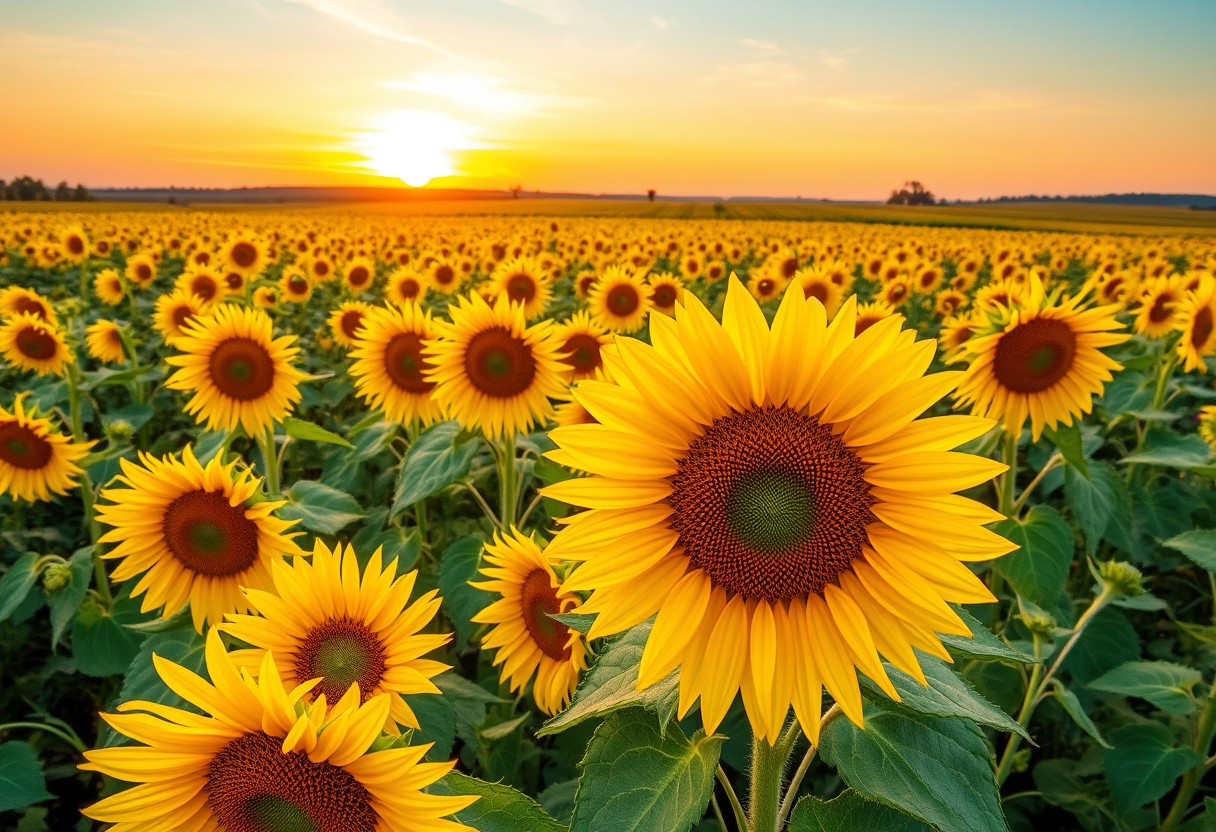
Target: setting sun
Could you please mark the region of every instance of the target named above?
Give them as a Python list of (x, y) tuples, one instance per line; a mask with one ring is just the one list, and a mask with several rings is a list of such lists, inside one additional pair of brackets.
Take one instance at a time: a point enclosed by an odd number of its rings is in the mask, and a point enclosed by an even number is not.
[(371, 129), (356, 136), (353, 147), (367, 159), (361, 166), (384, 176), (397, 178), (413, 187), (421, 187), (437, 177), (457, 175), (460, 171), (451, 152), (484, 147), (483, 143), (473, 139), (479, 129), (439, 112), (420, 110), (402, 110), (388, 114)]

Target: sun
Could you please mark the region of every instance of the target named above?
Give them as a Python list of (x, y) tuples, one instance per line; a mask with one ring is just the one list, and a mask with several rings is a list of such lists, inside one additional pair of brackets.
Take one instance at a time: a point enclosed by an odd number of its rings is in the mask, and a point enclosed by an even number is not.
[(484, 146), (474, 138), (477, 128), (440, 112), (423, 110), (399, 110), (384, 116), (373, 128), (360, 134), (355, 141), (356, 149), (367, 158), (363, 165), (384, 176), (396, 178), (413, 187), (420, 187), (439, 177), (455, 175), (459, 172), (452, 155), (454, 151), (473, 149)]

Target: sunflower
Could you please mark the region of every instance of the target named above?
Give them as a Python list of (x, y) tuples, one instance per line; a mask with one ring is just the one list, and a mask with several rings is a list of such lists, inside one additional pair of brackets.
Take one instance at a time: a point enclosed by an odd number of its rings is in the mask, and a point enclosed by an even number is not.
[(1201, 407), (1198, 416), (1199, 421), (1198, 428), (1198, 433), (1207, 443), (1214, 450), (1216, 450), (1216, 405), (1208, 405)]
[(913, 279), (913, 285), (916, 292), (926, 294), (935, 292), (941, 285), (943, 281), (943, 271), (939, 266), (928, 264), (921, 267), (917, 270)]
[(684, 287), (683, 281), (678, 277), (670, 273), (665, 272), (648, 275), (647, 284), (649, 288), (649, 299), (654, 310), (667, 315), (673, 315), (676, 304)]
[(492, 307), (474, 293), (448, 307), (452, 322), (435, 322), (439, 338), (426, 341), (422, 353), (434, 367), (423, 375), (426, 380), (435, 384), (433, 396), (446, 413), (468, 429), (481, 429), (488, 438), (514, 435), (546, 422), (553, 414), (548, 399), (563, 393), (561, 346), (550, 337), (552, 323), (546, 320), (528, 327), (522, 307), (499, 298)]
[(284, 269), (278, 282), (279, 292), (284, 301), (299, 303), (306, 303), (312, 296), (313, 286), (307, 275), (299, 268), (293, 266)]
[(951, 316), (966, 307), (969, 301), (965, 294), (952, 288), (939, 291), (934, 300), (934, 312), (943, 317)]
[(944, 319), (941, 326), (938, 339), (942, 349), (944, 362), (948, 364), (964, 362), (969, 359), (963, 348), (964, 344), (972, 338), (976, 330), (983, 328), (988, 322), (987, 316), (979, 309), (956, 316), (950, 316)]
[(575, 277), (574, 284), (576, 297), (581, 300), (587, 300), (592, 289), (599, 279), (599, 275), (593, 271), (587, 271)]
[(1005, 280), (995, 280), (977, 290), (974, 299), (976, 307), (991, 313), (999, 313), (1020, 302), (1023, 294), (1023, 289), (1011, 281)]
[(256, 275), (267, 265), (269, 258), (265, 245), (249, 232), (241, 232), (231, 237), (221, 250), (219, 257), (221, 267), (226, 271), (234, 271), (247, 276)]
[(775, 269), (763, 267), (752, 271), (748, 278), (747, 289), (754, 298), (762, 304), (780, 297), (790, 281), (784, 279)]
[(613, 332), (628, 334), (642, 329), (651, 306), (643, 277), (620, 266), (609, 266), (601, 273), (589, 292), (588, 298), (593, 318), (598, 324)]
[(815, 298), (824, 306), (829, 319), (833, 318), (843, 302), (844, 294), (842, 286), (834, 281), (831, 275), (821, 268), (811, 266), (799, 270), (795, 275), (793, 282), (800, 286), (804, 298)]
[(360, 704), (358, 696), (345, 696), (331, 709), (320, 699), (308, 703), (309, 684), (287, 690), (269, 653), (257, 678), (238, 669), (226, 651), (216, 629), (207, 635), (204, 653), (208, 680), (175, 663), (153, 654), (154, 668), (165, 684), (198, 711), (135, 700), (118, 706), (118, 713), (102, 716), (119, 733), (142, 743), (87, 751), (81, 768), (139, 784), (99, 801), (83, 811), (86, 816), (110, 824), (112, 832), (174, 832), (178, 830), (227, 830), (233, 832), (308, 830), (355, 832), (475, 832), (465, 825), (440, 819), (472, 804), (476, 797), (429, 795), (422, 790), (451, 771), (455, 763), (421, 763), (430, 745), (374, 749), (390, 707), (389, 696), (380, 695)]
[(25, 313), (29, 314), (52, 326), (58, 326), (58, 319), (51, 302), (32, 289), (18, 286), (9, 286), (0, 291), (0, 319)]
[(564, 366), (563, 379), (569, 383), (577, 380), (594, 376), (603, 365), (600, 349), (611, 341), (607, 331), (593, 320), (585, 309), (576, 313), (566, 322), (555, 326), (552, 331), (552, 340), (560, 346), (561, 361)]
[(531, 320), (542, 315), (546, 306), (552, 298), (552, 292), (543, 274), (533, 259), (528, 257), (519, 257), (506, 260), (496, 266), (489, 285), (491, 296), (505, 294), (512, 303), (523, 305), (526, 319)]
[(78, 263), (89, 257), (90, 249), (87, 235), (81, 226), (75, 224), (61, 234), (61, 243), (64, 256), (69, 262)]
[(1151, 338), (1161, 338), (1178, 328), (1180, 307), (1185, 295), (1181, 280), (1176, 275), (1145, 280), (1140, 291), (1140, 305), (1136, 312), (1134, 324), (1136, 332)]
[(175, 282), (176, 288), (183, 289), (197, 296), (203, 301), (209, 303), (222, 299), (227, 292), (226, 284), (218, 273), (206, 266), (195, 266), (182, 272)]
[(453, 264), (444, 258), (437, 258), (430, 265), (428, 269), (428, 286), (443, 295), (451, 295), (457, 292), (463, 282), (463, 277)]
[(897, 308), (908, 302), (913, 295), (911, 280), (907, 275), (900, 275), (884, 283), (881, 288), (880, 295), (882, 301), (893, 307)]
[(204, 315), (209, 307), (201, 298), (184, 288), (180, 288), (169, 294), (161, 295), (155, 303), (153, 322), (154, 327), (162, 336), (165, 342), (172, 346), (185, 336), (184, 325)]
[(1216, 279), (1204, 275), (1195, 291), (1188, 293), (1180, 305), (1178, 316), (1178, 325), (1183, 335), (1178, 344), (1178, 354), (1184, 364), (1184, 371), (1189, 372), (1196, 370), (1206, 373), (1206, 365), (1203, 358), (1216, 352), (1216, 328), (1214, 324), (1216, 312)]
[(156, 276), (156, 262), (147, 254), (137, 254), (127, 259), (125, 271), (125, 275), (130, 282), (144, 290), (151, 285)]
[(862, 702), (855, 667), (898, 699), (878, 656), (925, 683), (914, 649), (949, 658), (936, 633), (970, 635), (947, 602), (984, 603), (995, 599), (962, 561), (990, 560), (1014, 547), (982, 526), (1000, 515), (953, 492), (977, 486), (1005, 469), (1001, 463), (948, 450), (988, 432), (992, 420), (959, 415), (913, 421), (958, 383), (960, 372), (923, 376), (934, 355), (935, 341), (916, 342), (897, 314), (854, 336), (856, 301), (850, 297), (830, 326), (820, 302), (787, 292), (770, 329), (758, 304), (732, 278), (721, 324), (688, 292), (675, 320), (656, 318), (652, 345), (620, 338), (605, 357), (613, 376), (629, 384), (583, 381), (573, 393), (601, 423), (554, 429), (552, 461), (591, 474), (544, 488), (544, 495), (588, 510), (573, 516), (544, 553), (550, 560), (577, 562), (560, 590), (592, 593), (579, 611), (597, 614), (589, 638), (620, 632), (657, 614), (641, 659), (638, 688), (649, 687), (680, 666), (680, 715), (698, 699), (706, 732), (714, 732), (739, 691), (755, 734), (775, 743), (791, 706), (812, 744), (818, 741), (823, 685), (855, 723), (862, 724)]
[(1124, 304), (1137, 295), (1139, 286), (1139, 277), (1129, 269), (1108, 274), (1101, 274), (1096, 285), (1098, 300), (1105, 304), (1117, 303)]
[(1109, 305), (1083, 309), (1080, 296), (1061, 302), (1046, 296), (1041, 281), (1033, 275), (1019, 304), (994, 318), (995, 331), (975, 334), (962, 346), (972, 359), (956, 395), (956, 406), (970, 405), (973, 415), (999, 419), (1011, 434), (1019, 435), (1028, 416), (1031, 421), (1033, 441), (1037, 441), (1044, 428), (1071, 424), (1074, 417), (1092, 410), (1092, 396), (1102, 392), (1104, 383), (1122, 367), (1099, 349), (1125, 342), (1131, 335), (1115, 332), (1124, 326), (1115, 319), (1118, 307)]
[(233, 430), (239, 423), (249, 437), (258, 437), (266, 429), (289, 414), (294, 404), (302, 398), (297, 384), (308, 377), (292, 365), (299, 348), (291, 345), (297, 338), (293, 334), (273, 339), (272, 322), (265, 312), (225, 304), (208, 316), (187, 322), (183, 328), (183, 335), (174, 346), (184, 354), (168, 357), (165, 362), (180, 368), (164, 382), (169, 389), (195, 392), (184, 408), (187, 414), (195, 414), (200, 423), (206, 421), (209, 430)]
[(345, 284), (349, 291), (357, 295), (370, 287), (375, 275), (375, 263), (367, 257), (356, 257), (347, 264), (343, 278)]
[(9, 317), (0, 325), (0, 352), (8, 363), (20, 370), (34, 372), (41, 377), (50, 374), (62, 376), (64, 372), (64, 363), (71, 360), (71, 354), (58, 327), (43, 321), (39, 316), (23, 311)]
[(556, 404), (554, 408), (554, 422), (559, 426), (565, 426), (577, 424), (590, 424), (598, 422), (581, 403), (574, 396), (570, 390), (555, 398)]
[(429, 313), (418, 304), (411, 302), (399, 307), (374, 307), (367, 310), (350, 355), (355, 360), (347, 373), (354, 378), (357, 391), (371, 407), (381, 409), (389, 420), (408, 425), (416, 421), (425, 426), (443, 418), (442, 408), (432, 397), (436, 384), (425, 376), (434, 366), (424, 354), (424, 343), (435, 336), (435, 329)]
[(38, 416), (37, 409), (26, 412), (22, 394), (16, 397), (11, 414), (0, 405), (0, 492), (15, 500), (50, 501), (53, 494), (64, 495), (76, 486), (76, 477), (83, 472), (79, 463), (88, 453), (96, 441), (73, 442), (72, 437), (55, 431), (49, 419)]
[(535, 540), (512, 527), (507, 535), (496, 533), (493, 542), (485, 545), (485, 565), (479, 571), (486, 580), (469, 585), (502, 596), (472, 618), (475, 623), (494, 625), (480, 642), (483, 649), (497, 650), (493, 664), (501, 667), (500, 680), (508, 683), (513, 693), (523, 689), (535, 674), (533, 696), (538, 707), (547, 714), (554, 715), (569, 703), (582, 671), (586, 668), (586, 648), (582, 634), (552, 619), (550, 615), (576, 612), (580, 603), (578, 596), (560, 589), (559, 579)]
[(89, 355), (98, 360), (105, 363), (121, 363), (127, 359), (125, 347), (120, 328), (114, 321), (102, 319), (88, 326), (86, 330), (86, 345)]
[(411, 302), (420, 302), (424, 296), (427, 286), (425, 278), (413, 268), (407, 266), (403, 266), (393, 271), (387, 278), (384, 295), (386, 301), (398, 306), (403, 306)]
[(856, 308), (856, 317), (854, 327), (854, 337), (859, 336), (872, 326), (889, 317), (896, 314), (896, 309), (883, 301), (879, 300), (869, 303), (859, 304)]
[(340, 306), (332, 311), (327, 322), (334, 339), (340, 345), (347, 348), (353, 347), (366, 317), (372, 308), (369, 304), (357, 300), (343, 302)]
[(254, 290), (253, 295), (253, 301), (254, 305), (262, 309), (271, 308), (277, 305), (278, 301), (278, 289), (272, 286), (263, 286)]
[(204, 468), (187, 445), (180, 461), (171, 455), (159, 459), (140, 451), (140, 466), (121, 458), (122, 473), (115, 480), (129, 487), (103, 489), (100, 496), (113, 503), (97, 505), (97, 520), (114, 528), (101, 537), (101, 542), (119, 544), (102, 557), (123, 560), (111, 575), (116, 582), (143, 575), (131, 592), (132, 597), (144, 596), (142, 611), (160, 608), (162, 618), (169, 618), (189, 602), (195, 629), (202, 632), (204, 622), (212, 625), (222, 623), (224, 614), (251, 609), (240, 588), (272, 589), (271, 564), (285, 556), (303, 554), (286, 530), (295, 522), (278, 519), (272, 513), (286, 502), (260, 499), (261, 478), (254, 478), (248, 469), (237, 471), (238, 460), (224, 466), (217, 455)]
[(235, 294), (244, 293), (247, 282), (247, 276), (237, 270), (228, 269), (223, 274), (223, 281), (228, 293)]
[(275, 592), (245, 589), (246, 600), (262, 615), (230, 614), (221, 629), (256, 648), (233, 655), (236, 660), (255, 673), (269, 651), (288, 691), (313, 679), (320, 680), (305, 697), (311, 700), (323, 695), (330, 704), (337, 704), (352, 685), (357, 685), (362, 703), (380, 694), (389, 694), (388, 730), (395, 734), (397, 724), (417, 729), (421, 726), (401, 695), (441, 692), (429, 679), (451, 668), (443, 663), (420, 658), (451, 640), (451, 633), (420, 633), (439, 609), (438, 589), (425, 592), (411, 604), (410, 599), (418, 573), (414, 570), (397, 578), (397, 560), (382, 568), (381, 550), (374, 551), (361, 575), (354, 549), (339, 545), (332, 551), (317, 539), (311, 562), (299, 557), (290, 565), (280, 561), (271, 568)]
[(93, 289), (99, 300), (104, 304), (115, 306), (121, 302), (125, 296), (125, 290), (122, 277), (113, 269), (105, 269), (96, 274), (93, 280)]

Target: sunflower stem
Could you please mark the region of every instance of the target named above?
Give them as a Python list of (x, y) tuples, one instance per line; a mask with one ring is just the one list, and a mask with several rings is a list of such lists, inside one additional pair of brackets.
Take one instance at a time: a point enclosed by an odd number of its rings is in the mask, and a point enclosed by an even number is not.
[(753, 737), (749, 805), (749, 832), (778, 832), (778, 820), (780, 816), (782, 783), (792, 748), (801, 732), (795, 731), (784, 731), (775, 745), (770, 745), (766, 737), (758, 736)]
[(1049, 472), (1060, 465), (1064, 462), (1063, 456), (1057, 451), (1048, 461), (1031, 482), (1022, 492), (1014, 502), (1012, 506), (1012, 511), (1015, 518), (1019, 515), (1027, 499), (1033, 491), (1041, 482)]
[[(1213, 759), (1207, 759), (1189, 770), (1183, 776), (1181, 784), (1169, 811), (1160, 828), (1164, 832), (1172, 832), (1180, 825), (1186, 814), (1193, 794), (1203, 776), (1213, 765)], [(1210, 691), (1194, 733), (1193, 750), (1202, 757), (1207, 757), (1213, 738), (1216, 737), (1216, 683)]]
[(1013, 516), (1014, 504), (1014, 493), (1016, 481), (1018, 458), (1018, 441), (1019, 437), (1016, 433), (1006, 430), (1005, 441), (1003, 452), (1003, 461), (1009, 468), (1002, 477), (999, 499), (998, 511), (1007, 518)]
[(737, 829), (741, 832), (748, 829), (746, 817), (740, 802), (722, 766), (719, 763), (715, 774), (716, 778), (722, 787), (727, 797), (732, 809), (736, 823)]
[(275, 442), (274, 427), (273, 423), (268, 425), (259, 441), (259, 444), (264, 461), (266, 472), (267, 489), (271, 498), (277, 498), (281, 496), (280, 487), (279, 459), (275, 451)]
[[(88, 532), (93, 551), (92, 555), (95, 589), (99, 598), (106, 607), (110, 606), (112, 599), (108, 576), (98, 543), (101, 533), (100, 527), (95, 518), (93, 486), (87, 470), (81, 470), (79, 482), (83, 512), (83, 523)], [(69, 400), (69, 416), (73, 441), (78, 443), (87, 441), (83, 428), (78, 370), (75, 360), (66, 364), (66, 378)]]
[(1169, 347), (1172, 342), (1167, 342), (1167, 346), (1163, 349), (1165, 353), (1162, 357), (1153, 400), (1151, 406), (1151, 410), (1158, 410), (1162, 407), (1168, 387), (1168, 382), (1178, 361), (1177, 351)]
[(22, 728), (43, 731), (61, 739), (70, 745), (78, 752), (83, 754), (87, 749), (85, 743), (73, 732), (69, 733), (70, 729), (66, 730), (47, 724), (35, 722), (13, 722), (0, 724), (0, 732)]
[(503, 436), (499, 460), (500, 502), (500, 510), (498, 515), (501, 528), (507, 532), (515, 524), (518, 480), (515, 455), (515, 437), (513, 433), (509, 432)]
[(79, 274), (79, 287), (81, 300), (87, 303), (89, 298), (89, 291), (88, 278), (89, 274), (87, 258), (80, 263)]

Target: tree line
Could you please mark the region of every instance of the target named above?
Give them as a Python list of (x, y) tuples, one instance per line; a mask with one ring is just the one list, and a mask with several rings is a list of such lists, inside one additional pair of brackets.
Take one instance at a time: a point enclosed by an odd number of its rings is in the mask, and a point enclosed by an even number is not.
[(0, 201), (45, 201), (78, 202), (93, 201), (94, 198), (82, 183), (73, 188), (65, 181), (60, 182), (53, 190), (47, 187), (42, 180), (26, 176), (21, 176), (7, 183), (0, 178)]

